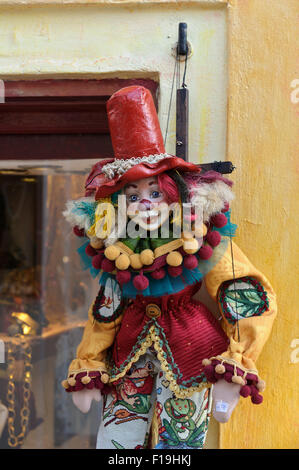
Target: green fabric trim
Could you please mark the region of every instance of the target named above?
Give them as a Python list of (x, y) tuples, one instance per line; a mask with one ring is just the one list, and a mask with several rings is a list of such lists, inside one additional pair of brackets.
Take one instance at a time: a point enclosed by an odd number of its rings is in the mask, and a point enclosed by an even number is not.
[[(259, 316), (269, 309), (269, 300), (266, 292), (261, 283), (254, 278), (249, 276), (237, 279), (234, 281), (227, 281), (220, 286), (219, 297), (219, 301), (223, 314), (230, 324), (235, 324), (237, 321), (237, 315), (239, 320), (245, 319), (254, 316)], [(245, 283), (252, 286), (244, 289), (238, 288), (238, 283)], [(229, 290), (229, 287), (235, 283), (236, 289)]]
[(125, 239), (123, 238), (118, 240), (120, 241), (125, 245), (130, 248), (130, 249), (136, 253), (136, 248), (139, 243), (140, 239), (140, 237), (138, 237), (135, 239), (129, 238)]
[(165, 238), (163, 239), (147, 237), (148, 238), (143, 238), (137, 237), (136, 239), (128, 238), (119, 239), (122, 243), (128, 247), (135, 253), (141, 253), (143, 250), (148, 249), (154, 250), (159, 247), (167, 244), (177, 239), (171, 238)]

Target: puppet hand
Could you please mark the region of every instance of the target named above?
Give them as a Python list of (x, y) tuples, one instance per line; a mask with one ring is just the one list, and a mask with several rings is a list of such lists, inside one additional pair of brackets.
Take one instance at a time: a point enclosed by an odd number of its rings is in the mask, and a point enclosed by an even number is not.
[(231, 415), (231, 414), (238, 402), (241, 394), (239, 394), (241, 386), (237, 384), (227, 382), (223, 379), (221, 379), (213, 386), (213, 390), (212, 394), (213, 400), (213, 415), (215, 419), (219, 422), (224, 423), (228, 421)]
[(72, 393), (72, 399), (75, 406), (83, 413), (87, 413), (91, 407), (91, 403), (93, 399), (98, 402), (99, 402), (101, 398), (101, 394), (100, 390), (96, 389), (97, 388), (89, 389), (84, 388), (84, 389)]

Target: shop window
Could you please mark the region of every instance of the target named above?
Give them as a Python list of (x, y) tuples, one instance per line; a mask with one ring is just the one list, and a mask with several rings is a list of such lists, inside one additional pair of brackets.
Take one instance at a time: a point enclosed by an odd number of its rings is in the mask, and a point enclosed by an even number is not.
[[(105, 108), (106, 101), (114, 91), (131, 83), (127, 80), (90, 80), (86, 81), (64, 80), (56, 81), (47, 80), (39, 82), (5, 82), (7, 96), (0, 108), (0, 339), (5, 348), (4, 360), (0, 367), (0, 448), (94, 448), (99, 420), (99, 405), (94, 402), (92, 411), (85, 416), (75, 408), (70, 397), (61, 386), (81, 338), (89, 307), (98, 290), (98, 279), (92, 279), (90, 273), (83, 270), (76, 251), (81, 245), (80, 239), (73, 234), (62, 214), (67, 200), (82, 196), (86, 177), (93, 163), (99, 159), (113, 156)], [(149, 87), (155, 97), (157, 84), (151, 81), (141, 80), (142, 85)]]

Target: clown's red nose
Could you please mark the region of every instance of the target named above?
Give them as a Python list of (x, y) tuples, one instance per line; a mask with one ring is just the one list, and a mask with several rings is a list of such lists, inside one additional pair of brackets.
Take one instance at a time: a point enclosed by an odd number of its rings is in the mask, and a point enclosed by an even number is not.
[(144, 199), (143, 198), (140, 202), (140, 205), (144, 206), (142, 208), (140, 207), (141, 210), (149, 210), (151, 207), (151, 201)]

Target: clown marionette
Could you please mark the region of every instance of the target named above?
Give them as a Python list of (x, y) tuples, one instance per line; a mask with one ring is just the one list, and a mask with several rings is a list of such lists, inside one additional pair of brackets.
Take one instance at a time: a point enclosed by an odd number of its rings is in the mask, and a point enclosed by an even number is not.
[[(154, 104), (150, 92), (139, 85), (120, 89), (108, 100), (107, 111), (115, 158), (96, 163), (87, 179), (85, 197), (68, 203), (65, 215), (72, 224), (76, 234), (87, 238), (79, 251), (94, 276), (99, 274), (99, 293), (91, 306), (83, 337), (63, 385), (73, 396), (73, 402), (82, 412), (87, 412), (93, 399), (99, 401), (103, 394), (103, 412), (98, 434), (97, 448), (199, 448), (203, 447), (213, 403), (213, 413), (216, 419), (223, 422), (227, 421), (240, 396), (250, 396), (253, 403), (261, 404), (264, 384), (257, 371), (255, 362), (269, 336), (276, 311), (275, 295), (267, 279), (250, 262), (232, 240), (236, 227), (230, 221), (229, 205), (233, 197), (230, 181), (214, 171), (205, 172), (198, 166), (166, 153)], [(220, 305), (221, 321), (213, 316), (204, 304), (194, 298), (204, 280), (209, 295)]]

